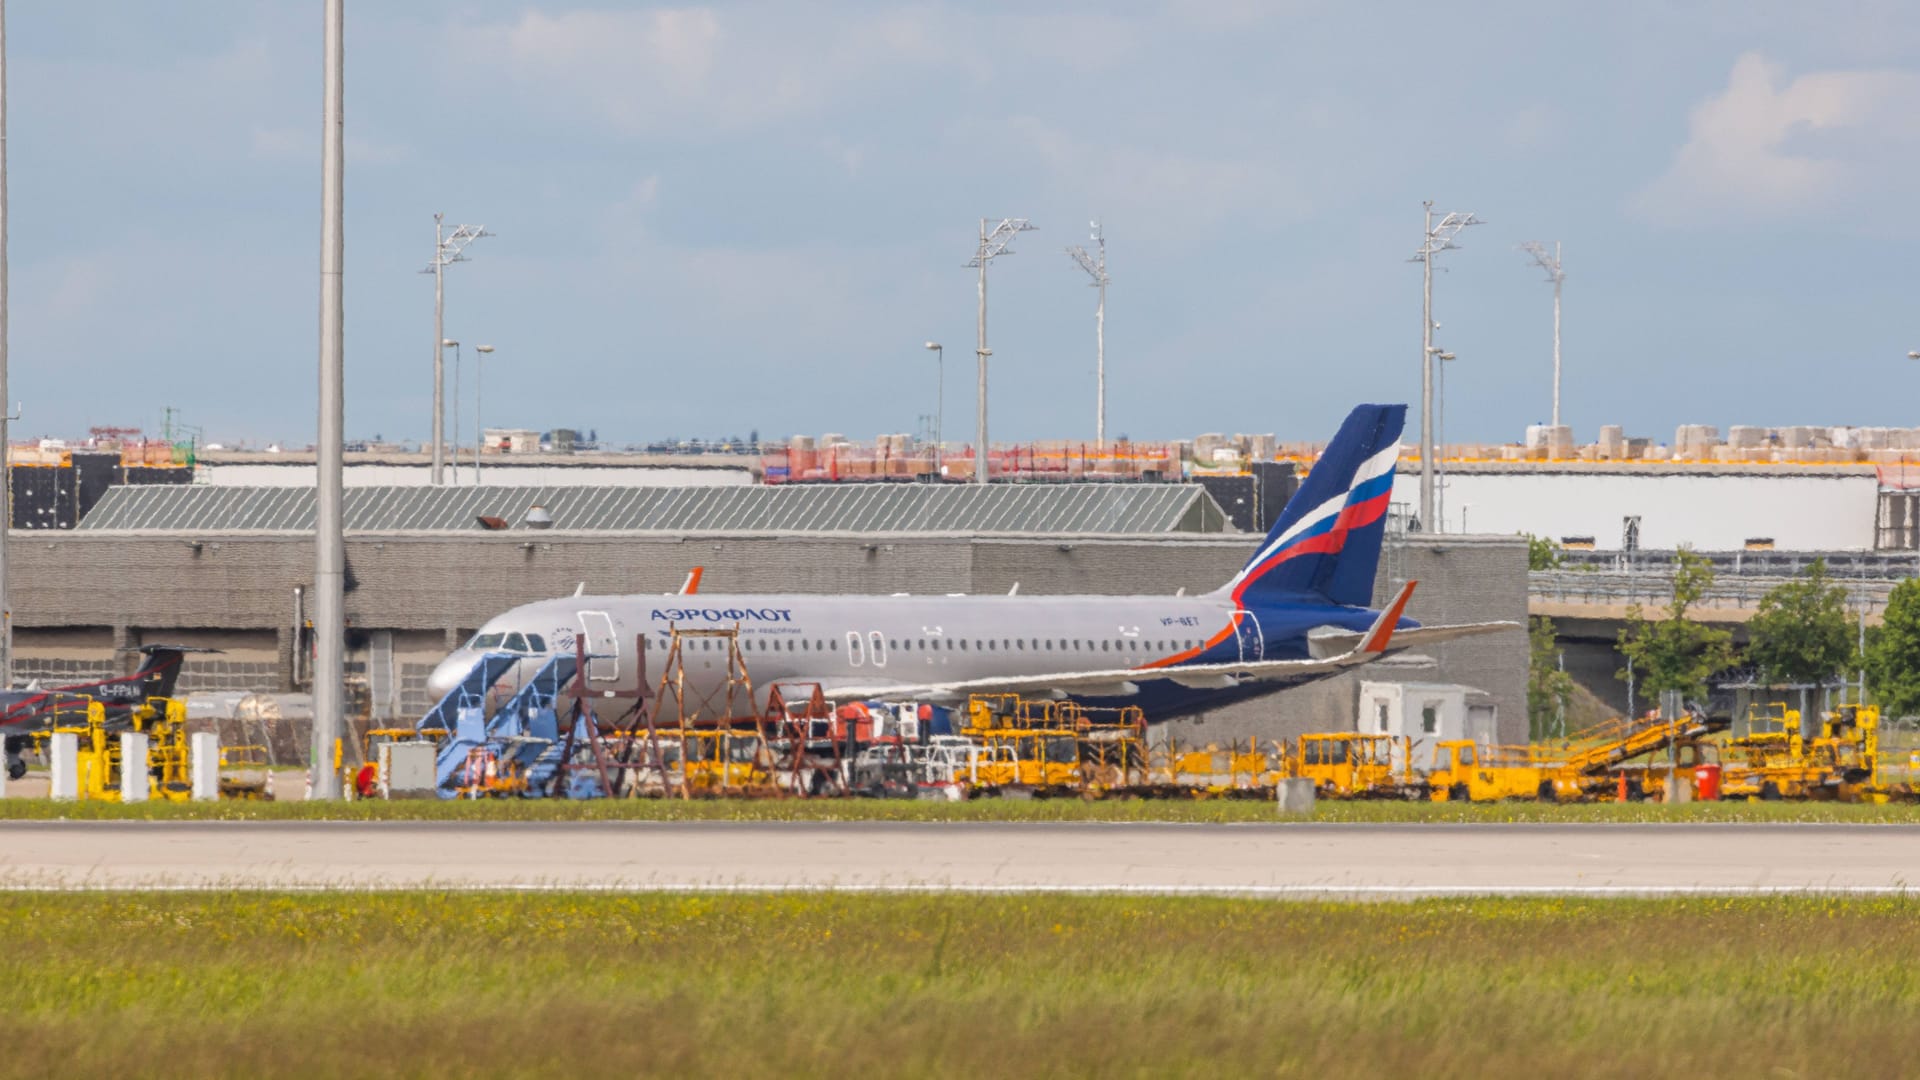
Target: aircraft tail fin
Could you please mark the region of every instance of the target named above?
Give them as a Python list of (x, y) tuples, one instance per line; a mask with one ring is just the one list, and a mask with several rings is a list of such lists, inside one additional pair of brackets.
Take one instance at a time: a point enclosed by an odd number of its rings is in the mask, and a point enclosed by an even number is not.
[(220, 650), (185, 646), (157, 644), (141, 646), (140, 650), (146, 658), (141, 667), (132, 678), (139, 681), (141, 699), (173, 697), (186, 653), (212, 653)]
[(1406, 405), (1361, 405), (1354, 409), (1274, 523), (1259, 551), (1223, 589), (1243, 606), (1252, 600), (1316, 598), (1343, 606), (1369, 606), (1385, 529), (1401, 432), (1405, 421)]

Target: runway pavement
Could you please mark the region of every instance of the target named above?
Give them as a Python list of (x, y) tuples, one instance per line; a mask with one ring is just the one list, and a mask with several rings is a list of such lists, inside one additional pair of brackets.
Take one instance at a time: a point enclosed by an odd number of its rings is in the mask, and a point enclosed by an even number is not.
[(1267, 825), (803, 823), (176, 823), (37, 822), (0, 824), (0, 888), (572, 889), (815, 889), (1202, 893), (1297, 897), (1395, 897), (1472, 894), (1885, 893), (1920, 884), (1920, 827), (1859, 825)]

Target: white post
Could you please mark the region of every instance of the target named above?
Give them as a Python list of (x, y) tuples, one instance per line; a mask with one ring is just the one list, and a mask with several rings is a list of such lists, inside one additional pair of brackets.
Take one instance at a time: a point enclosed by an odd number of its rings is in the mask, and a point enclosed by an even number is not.
[[(338, 778), (332, 763), (344, 711), (344, 584), (345, 568), (343, 516), (344, 381), (343, 377), (344, 149), (343, 144), (344, 0), (327, 0), (324, 38), (323, 195), (320, 265), (320, 321), (314, 605), (315, 663), (313, 675), (312, 794), (318, 800), (338, 797)], [(438, 430), (434, 431), (436, 464), (440, 447)]]
[(1422, 390), (1420, 492), (1420, 526), (1423, 531), (1436, 531), (1435, 515), (1433, 423), (1434, 419), (1434, 384), (1432, 333), (1432, 265), (1434, 254), (1431, 200), (1423, 204), (1425, 216), (1422, 253), (1423, 277)]
[(57, 800), (71, 800), (79, 798), (78, 769), (78, 735), (73, 732), (54, 732), (49, 740), (50, 771), (50, 797)]
[(120, 795), (122, 803), (143, 802), (148, 800), (150, 788), (149, 763), (149, 736), (144, 733), (130, 731), (121, 733)]
[(196, 801), (216, 801), (219, 796), (219, 750), (218, 735), (212, 731), (191, 734), (189, 760), (191, 791), (191, 800)]
[(1101, 274), (1098, 284), (1098, 302), (1096, 312), (1097, 393), (1096, 446), (1104, 449), (1106, 441), (1105, 433), (1106, 413), (1106, 376), (1104, 360), (1104, 318), (1106, 279), (1104, 269), (1104, 238), (1099, 240), (1099, 262)]
[(978, 279), (977, 348), (977, 425), (975, 455), (975, 483), (984, 484), (989, 482), (987, 441), (988, 437), (988, 358), (991, 354), (987, 344), (987, 222), (983, 217), (980, 222), (980, 237)]
[(435, 280), (434, 347), (433, 370), (433, 413), (431, 427), (431, 457), (430, 484), (437, 485), (443, 484), (444, 368), (444, 335), (443, 331), (445, 243), (442, 214), (436, 213), (434, 217), (436, 236), (433, 270)]
[(12, 641), (13, 625), (7, 587), (6, 543), (12, 519), (10, 457), (7, 450), (9, 443), (8, 338), (10, 321), (8, 291), (8, 204), (7, 200), (4, 0), (0, 0), (0, 689), (12, 688)]
[(1555, 251), (1554, 301), (1553, 378), (1552, 423), (1555, 427), (1561, 426), (1561, 300), (1562, 276), (1559, 270), (1561, 263), (1561, 244), (1556, 240)]

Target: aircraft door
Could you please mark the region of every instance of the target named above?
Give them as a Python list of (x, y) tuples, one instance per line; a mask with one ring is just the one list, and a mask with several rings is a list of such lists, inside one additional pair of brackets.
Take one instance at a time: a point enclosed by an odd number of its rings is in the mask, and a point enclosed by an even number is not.
[(619, 676), (619, 643), (610, 615), (602, 611), (583, 611), (578, 613), (583, 637), (590, 657), (587, 662), (588, 682), (615, 682)]
[(1240, 660), (1244, 662), (1256, 662), (1264, 659), (1264, 638), (1257, 618), (1251, 611), (1240, 609), (1234, 612), (1233, 619)]

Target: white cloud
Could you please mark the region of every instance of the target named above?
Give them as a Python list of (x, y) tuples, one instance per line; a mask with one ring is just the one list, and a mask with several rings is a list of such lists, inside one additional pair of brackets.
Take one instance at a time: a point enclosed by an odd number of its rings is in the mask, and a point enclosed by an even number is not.
[(1920, 73), (1892, 70), (1829, 71), (1805, 74), (1781, 85), (1781, 69), (1758, 53), (1746, 53), (1734, 63), (1726, 90), (1695, 107), (1690, 118), (1690, 136), (1665, 172), (1637, 195), (1634, 207), (1650, 217), (1673, 220), (1812, 210), (1831, 204), (1887, 172), (1892, 159), (1920, 135)]
[(641, 12), (577, 10), (551, 14), (530, 10), (516, 21), (455, 31), (461, 72), (504, 71), (521, 89), (535, 93), (548, 105), (607, 121), (626, 134), (749, 127), (821, 108), (840, 90), (879, 70), (929, 62), (949, 47), (931, 15), (917, 12), (865, 17), (832, 25), (813, 13), (797, 19), (784, 7), (689, 7)]
[(1009, 123), (1061, 187), (1080, 196), (1099, 213), (1176, 214), (1181, 226), (1211, 222), (1254, 207), (1270, 213), (1276, 207), (1286, 207), (1285, 218), (1303, 217), (1308, 211), (1290, 176), (1259, 155), (1242, 158), (1190, 155), (1126, 145), (1097, 144), (1077, 138), (1032, 117), (1016, 117)]

